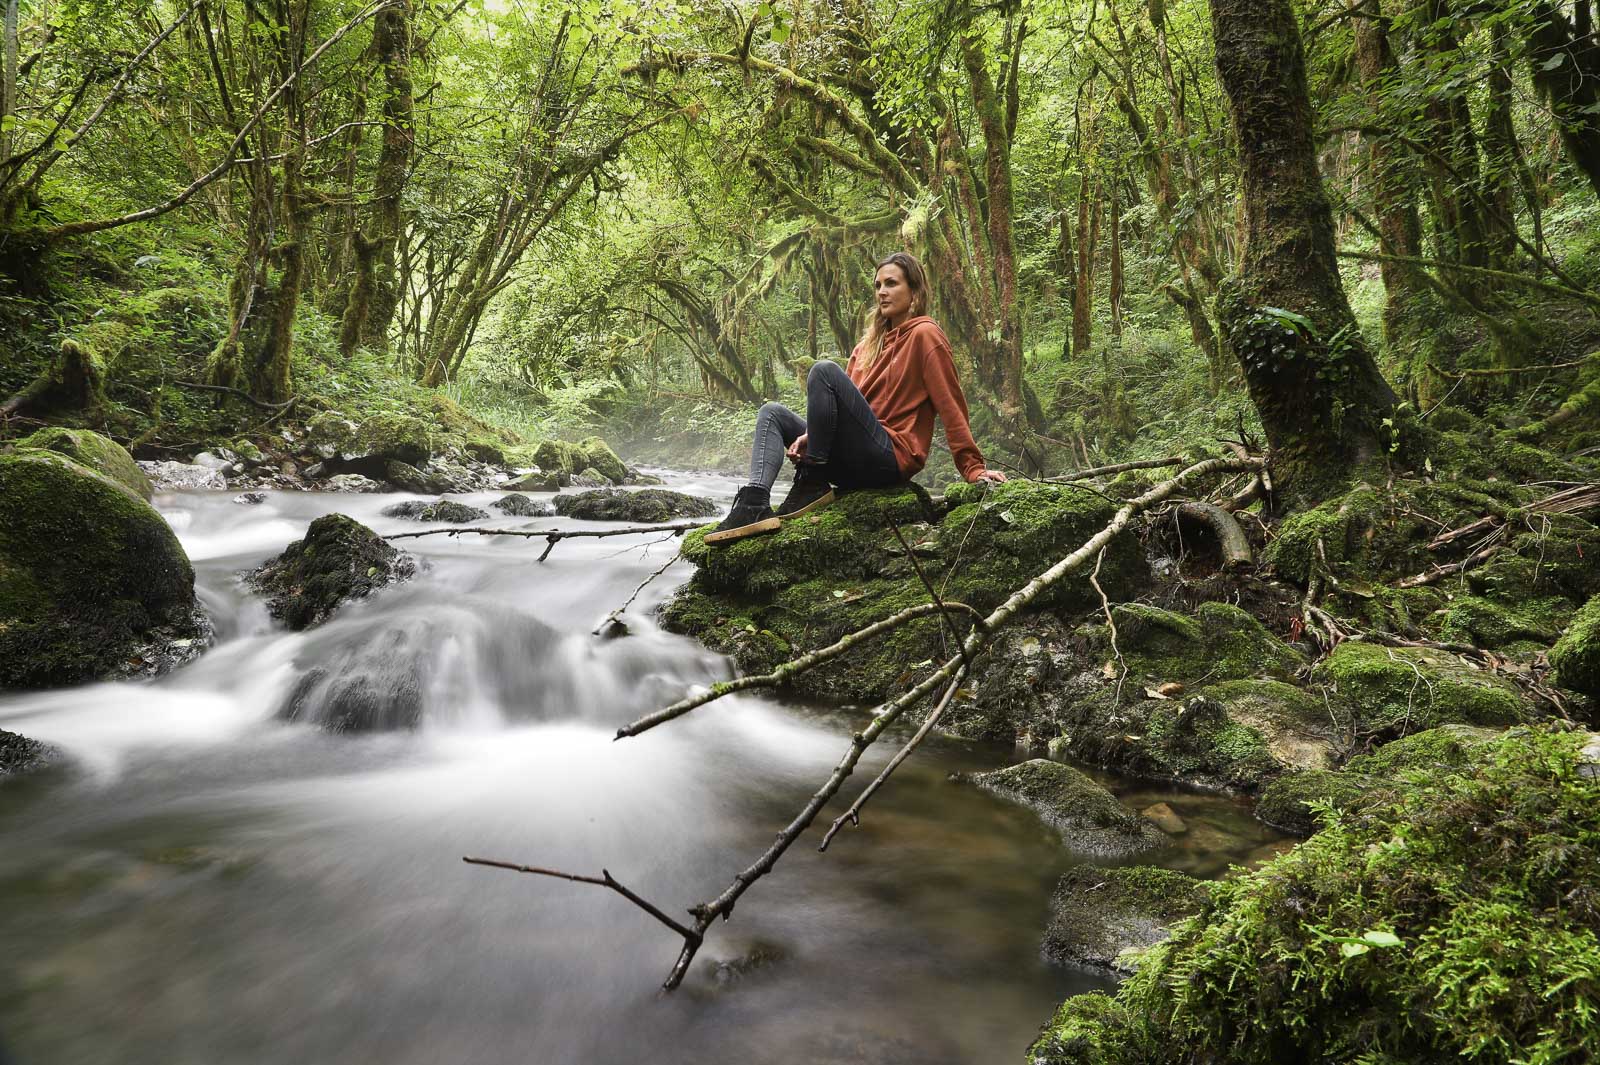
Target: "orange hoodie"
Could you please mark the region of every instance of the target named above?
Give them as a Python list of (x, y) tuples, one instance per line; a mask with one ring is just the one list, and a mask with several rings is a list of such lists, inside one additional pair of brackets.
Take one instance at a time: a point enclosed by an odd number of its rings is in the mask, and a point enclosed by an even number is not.
[(967, 406), (955, 368), (950, 345), (941, 327), (929, 316), (915, 316), (886, 332), (881, 353), (869, 368), (862, 369), (859, 363), (860, 345), (852, 353), (845, 369), (889, 434), (900, 471), (907, 480), (922, 470), (927, 461), (936, 413), (945, 426), (946, 437), (958, 468), (965, 479), (972, 482), (986, 469), (984, 459), (970, 432)]

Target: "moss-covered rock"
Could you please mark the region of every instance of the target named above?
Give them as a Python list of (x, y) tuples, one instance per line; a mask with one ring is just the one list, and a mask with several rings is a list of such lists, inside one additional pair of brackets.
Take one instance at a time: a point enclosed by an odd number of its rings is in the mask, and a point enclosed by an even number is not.
[(1573, 619), (1549, 654), (1549, 660), (1555, 671), (1555, 680), (1560, 685), (1586, 694), (1600, 701), (1600, 595), (1589, 600)]
[(59, 759), (60, 755), (54, 748), (33, 739), (0, 729), (0, 783), (11, 777), (18, 776), (46, 767)]
[[(951, 600), (987, 611), (1110, 521), (1113, 506), (1096, 495), (1037, 484), (1006, 485), (985, 498), (970, 486), (951, 490), (957, 508), (943, 514), (922, 488), (913, 484), (890, 489), (844, 493), (832, 506), (786, 523), (779, 532), (715, 547), (704, 544), (704, 529), (686, 536), (682, 554), (697, 566), (695, 576), (663, 610), (667, 628), (699, 637), (715, 649), (735, 655), (746, 671), (764, 670), (795, 653), (816, 648), (907, 607), (928, 603), (928, 594), (890, 525), (898, 526), (927, 577)], [(877, 699), (905, 689), (955, 651), (938, 618), (929, 616), (886, 635), (799, 679), (798, 687), (807, 693), (851, 699)], [(1126, 594), (1145, 571), (1136, 542), (1122, 537), (1109, 548), (1099, 579), (1110, 595)], [(1084, 608), (1099, 600), (1084, 580), (1068, 580), (1046, 602)]]
[(439, 443), (427, 423), (411, 415), (388, 412), (375, 414), (358, 423), (336, 412), (322, 412), (307, 422), (307, 445), (312, 451), (341, 468), (349, 467), (373, 476), (383, 476), (386, 465), (392, 461), (418, 468), (425, 465)]
[(1459, 596), (1438, 612), (1425, 627), (1444, 641), (1497, 649), (1510, 649), (1529, 644), (1547, 646), (1556, 640), (1566, 619), (1572, 615), (1573, 607), (1567, 599), (1558, 596), (1512, 604), (1476, 596)]
[(588, 437), (576, 446), (582, 457), (581, 467), (592, 468), (615, 484), (623, 484), (628, 478), (628, 468), (606, 442), (598, 437)]
[[(1302, 656), (1272, 635), (1255, 617), (1235, 606), (1219, 602), (1202, 603), (1194, 617), (1139, 603), (1122, 603), (1112, 609), (1118, 647), (1134, 679), (1143, 683), (1169, 681), (1225, 680), (1264, 677), (1289, 679), (1306, 664)], [(1103, 634), (1104, 652), (1111, 654), (1109, 627)]]
[(1585, 1061), (1600, 1042), (1600, 1015), (1590, 1007), (1600, 986), (1600, 783), (1582, 750), (1600, 748), (1594, 735), (1515, 730), (1474, 750), (1468, 764), (1433, 776), (1426, 787), (1396, 789), (1377, 803), (1344, 816), (1284, 856), (1215, 884), (1201, 911), (1141, 958), (1138, 970), (1114, 995), (1069, 1000), (1029, 1054), (1032, 1065), (1176, 1065), (1203, 1061), (1261, 1065), (1283, 1062)]
[(155, 510), (123, 485), (53, 451), (31, 450), (0, 456), (0, 687), (41, 687), (156, 670), (199, 651), (206, 633), (195, 607), (192, 567), (172, 530)]
[(557, 495), (553, 501), (556, 512), (562, 516), (585, 520), (610, 521), (638, 523), (661, 523), (680, 518), (703, 517), (716, 513), (718, 507), (708, 500), (667, 490), (650, 488), (634, 491), (615, 488), (603, 488), (579, 493)]
[(290, 544), (282, 554), (246, 576), (247, 583), (268, 597), (269, 612), (291, 630), (309, 629), (327, 620), (344, 602), (367, 596), (383, 586), (410, 578), (415, 570), (414, 560), (350, 517), (335, 513), (318, 518), (310, 525), (304, 538)]
[(1033, 810), (1042, 820), (1058, 829), (1068, 849), (1083, 855), (1101, 858), (1120, 858), (1156, 849), (1166, 844), (1166, 838), (1156, 826), (1122, 805), (1115, 796), (1081, 772), (1063, 764), (1045, 759), (1034, 759), (1024, 763), (966, 778), (977, 786)]
[(1334, 697), (1354, 718), (1361, 732), (1402, 735), (1450, 723), (1478, 725), (1507, 725), (1521, 722), (1529, 713), (1511, 682), (1474, 668), (1464, 660), (1448, 652), (1417, 648), (1392, 648), (1359, 641), (1345, 641), (1313, 671), (1313, 680), (1328, 686)]
[(1043, 942), (1044, 954), (1055, 961), (1132, 972), (1129, 955), (1164, 940), (1175, 923), (1198, 912), (1208, 892), (1204, 884), (1185, 873), (1146, 866), (1107, 868), (1079, 866), (1068, 872), (1058, 883), (1051, 900), (1051, 912)]
[(523, 494), (513, 492), (506, 495), (490, 504), (491, 508), (509, 516), (532, 518), (554, 516), (557, 509), (548, 501), (536, 501)]
[(1338, 811), (1358, 809), (1374, 799), (1384, 784), (1380, 779), (1359, 773), (1316, 769), (1282, 775), (1263, 788), (1256, 801), (1254, 811), (1259, 820), (1281, 830), (1303, 836), (1311, 835), (1322, 825), (1316, 807), (1324, 804)]
[(389, 505), (380, 511), (384, 516), (401, 518), (425, 522), (460, 524), (491, 518), (488, 511), (452, 500), (440, 499), (431, 502), (411, 500)]
[(548, 472), (555, 471), (569, 478), (575, 475), (589, 464), (581, 449), (575, 445), (554, 439), (540, 442), (534, 449), (532, 454), (533, 462), (542, 470)]
[(1221, 705), (1229, 721), (1235, 725), (1251, 729), (1261, 736), (1266, 750), (1279, 767), (1293, 770), (1330, 768), (1337, 759), (1338, 752), (1327, 705), (1315, 695), (1295, 686), (1273, 679), (1244, 679), (1208, 685), (1196, 694)]
[(16, 442), (18, 450), (35, 449), (46, 450), (65, 455), (78, 463), (115, 481), (143, 499), (150, 500), (154, 491), (151, 482), (126, 450), (106, 436), (87, 430), (48, 426)]
[(1404, 774), (1418, 772), (1431, 773), (1458, 768), (1470, 762), (1477, 748), (1501, 738), (1505, 730), (1459, 724), (1447, 724), (1386, 743), (1373, 752), (1353, 758), (1344, 766), (1344, 772), (1385, 780), (1399, 780)]

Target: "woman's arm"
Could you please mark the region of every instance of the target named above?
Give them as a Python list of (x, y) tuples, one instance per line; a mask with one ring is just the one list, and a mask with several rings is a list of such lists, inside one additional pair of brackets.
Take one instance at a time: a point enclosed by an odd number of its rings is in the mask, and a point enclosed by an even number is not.
[(954, 364), (950, 346), (941, 329), (935, 328), (919, 329), (916, 337), (924, 385), (944, 427), (947, 440), (959, 471), (968, 483), (983, 480), (1005, 480), (1004, 475), (987, 469), (981, 452), (970, 431), (967, 405)]

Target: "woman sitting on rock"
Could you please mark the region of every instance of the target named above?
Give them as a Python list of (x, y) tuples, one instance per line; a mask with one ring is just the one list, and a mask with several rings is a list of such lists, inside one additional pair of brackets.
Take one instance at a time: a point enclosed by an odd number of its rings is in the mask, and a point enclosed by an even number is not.
[[(920, 263), (908, 253), (895, 252), (878, 263), (875, 279), (876, 305), (865, 332), (844, 369), (829, 360), (812, 365), (807, 382), (807, 416), (804, 420), (779, 403), (766, 403), (759, 412), (755, 428), (749, 483), (740, 489), (728, 517), (704, 540), (710, 545), (777, 530), (782, 520), (817, 510), (834, 500), (833, 485), (848, 489), (888, 487), (910, 480), (926, 465), (936, 414), (942, 421), (955, 462), (966, 481), (1005, 481), (1005, 474), (988, 470), (969, 429), (967, 407), (946, 336), (938, 324), (925, 314), (928, 286)], [(770, 506), (770, 492), (786, 455), (797, 466), (793, 486), (775, 513)]]

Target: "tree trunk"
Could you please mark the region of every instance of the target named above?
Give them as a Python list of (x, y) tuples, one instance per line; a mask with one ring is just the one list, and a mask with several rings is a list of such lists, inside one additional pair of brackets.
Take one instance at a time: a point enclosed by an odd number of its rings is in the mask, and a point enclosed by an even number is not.
[(1600, 196), (1600, 50), (1587, 9), (1588, 0), (1577, 0), (1578, 24), (1571, 23), (1559, 5), (1548, 0), (1535, 0), (1530, 10), (1532, 21), (1529, 31), (1528, 52), (1534, 85), (1550, 104), (1566, 154)]
[(1383, 423), (1392, 416), (1395, 397), (1358, 332), (1337, 268), (1332, 214), (1317, 165), (1303, 49), (1295, 16), (1288, 0), (1210, 0), (1217, 66), (1239, 147), (1245, 234), (1239, 271), (1218, 293), (1218, 318), (1227, 348), (1239, 361), (1280, 472), (1279, 482), (1300, 499), (1315, 498), (1384, 456), (1388, 442)]
[(413, 128), (414, 91), (411, 73), (411, 13), (409, 4), (380, 13), (374, 27), (374, 46), (385, 74), (384, 131), (373, 194), (373, 222), (371, 238), (374, 242), (373, 298), (361, 330), (362, 341), (370, 348), (388, 350), (388, 333), (403, 291), (397, 267), (397, 248), (402, 229), (402, 195), (409, 176), (415, 139)]

